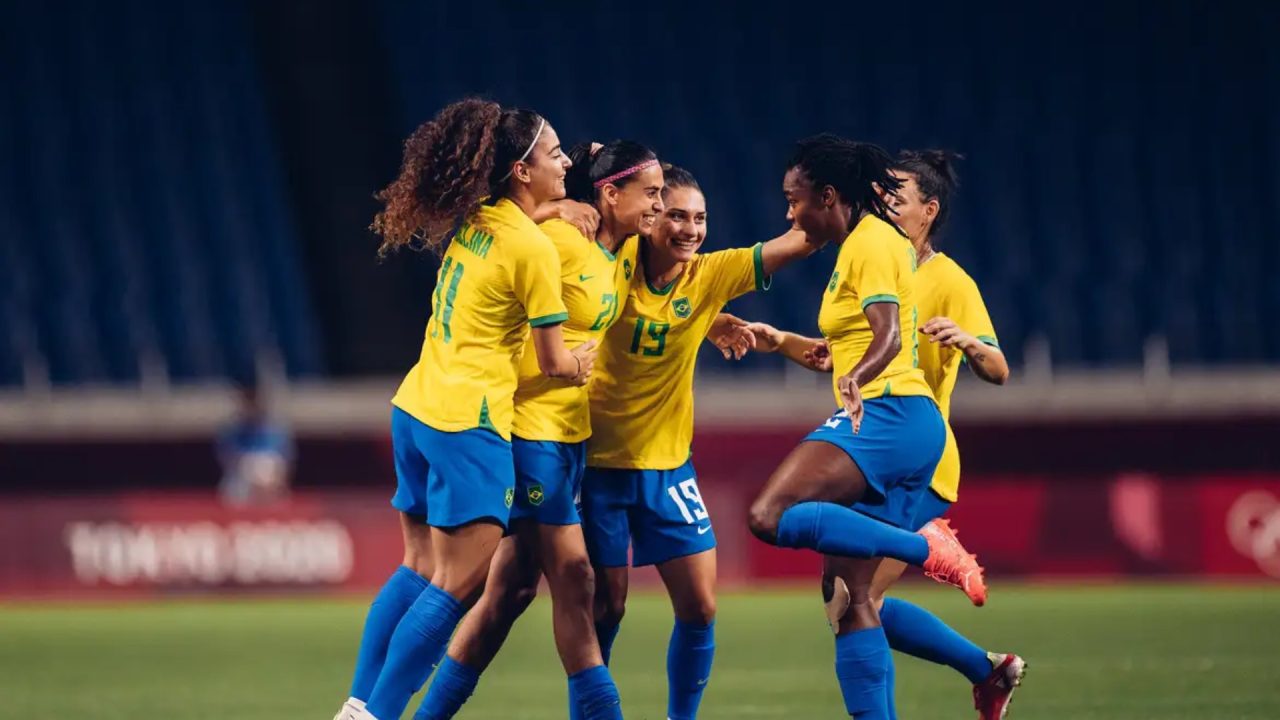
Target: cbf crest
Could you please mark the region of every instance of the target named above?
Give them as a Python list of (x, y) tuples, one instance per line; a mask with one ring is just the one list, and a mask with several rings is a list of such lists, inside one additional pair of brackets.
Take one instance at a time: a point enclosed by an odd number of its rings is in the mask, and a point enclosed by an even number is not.
[(678, 318), (684, 319), (689, 317), (691, 313), (691, 304), (687, 297), (681, 297), (674, 300), (673, 305), (673, 311)]
[(527, 489), (527, 499), (531, 506), (540, 506), (543, 502), (545, 498), (545, 493), (541, 484), (534, 483)]

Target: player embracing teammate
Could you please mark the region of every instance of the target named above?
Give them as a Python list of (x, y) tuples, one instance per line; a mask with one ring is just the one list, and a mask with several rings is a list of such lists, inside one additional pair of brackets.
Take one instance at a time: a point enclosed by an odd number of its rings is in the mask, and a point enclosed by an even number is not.
[[(913, 527), (950, 434), (917, 360), (916, 252), (894, 223), (893, 198), (904, 182), (881, 149), (825, 135), (801, 141), (783, 184), (796, 230), (754, 247), (699, 254), (707, 229), (706, 199), (690, 173), (658, 163), (641, 145), (619, 143), (562, 154), (553, 129), (537, 114), (470, 99), (448, 107), (408, 139), (400, 177), (379, 196), (387, 206), (374, 222), (388, 249), (414, 242), (444, 250), (421, 356), (393, 400), (392, 431), (406, 556), (370, 608), (350, 696), (337, 718), (395, 719), (439, 663), (440, 668), (417, 719), (450, 718), (465, 701), (545, 573), (551, 585), (556, 639), (569, 678), (571, 718), (621, 718), (620, 700), (607, 665), (626, 605), (628, 565), (656, 565), (672, 601), (675, 619), (668, 650), (668, 719), (695, 718), (714, 657), (715, 538), (691, 461), (693, 372), (699, 345), (710, 335), (722, 347), (749, 342), (752, 334), (720, 313), (724, 303), (748, 291), (765, 289), (774, 270), (831, 242), (841, 246), (819, 319), (830, 353), (839, 412), (806, 439), (775, 472), (751, 509), (749, 528), (765, 542), (823, 552), (849, 606), (836, 618), (837, 674), (851, 716), (890, 718), (888, 644), (872, 589), (881, 557), (923, 566), (934, 578), (959, 586), (979, 605), (986, 596), (981, 570), (943, 522)], [(578, 223), (596, 237), (532, 218), (565, 194), (565, 174), (577, 162), (574, 198), (594, 206), (601, 222)], [(960, 345), (955, 328), (933, 327), (932, 339)], [(440, 662), (456, 625), (478, 600), (480, 604)], [(756, 330), (765, 344), (781, 335), (764, 325)], [(580, 492), (582, 527), (573, 500)], [(806, 364), (821, 353), (813, 343)]]

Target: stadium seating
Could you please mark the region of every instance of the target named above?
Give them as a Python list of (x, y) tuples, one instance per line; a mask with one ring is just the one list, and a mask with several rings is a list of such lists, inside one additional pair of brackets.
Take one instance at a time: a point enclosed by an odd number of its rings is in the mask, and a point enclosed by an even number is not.
[[(792, 139), (827, 128), (889, 147), (949, 147), (965, 153), (962, 190), (942, 244), (980, 283), (1009, 359), (1020, 365), (1027, 344), (1042, 340), (1059, 366), (1138, 365), (1151, 338), (1163, 338), (1175, 365), (1280, 362), (1280, 336), (1261, 325), (1280, 310), (1280, 286), (1271, 275), (1280, 258), (1280, 234), (1270, 219), (1280, 207), (1280, 96), (1259, 91), (1280, 74), (1280, 51), (1257, 22), (1252, 44), (1227, 39), (1230, 15), (1184, 5), (1165, 9), (1157, 22), (1135, 2), (1089, 11), (1068, 6), (1005, 8), (959, 5), (906, 16), (894, 8), (835, 2), (821, 15), (737, 12), (729, 19), (716, 4), (569, 3), (566, 16), (529, 3), (381, 3), (374, 5), (401, 135), (453, 98), (479, 93), (546, 112), (566, 142), (631, 136), (697, 173), (707, 193), (711, 216), (710, 249), (753, 243), (785, 228), (780, 173)], [(12, 144), (12, 161), (0, 166), (0, 385), (43, 371), (55, 383), (130, 383), (158, 369), (177, 381), (243, 374), (264, 350), (281, 355), (291, 377), (324, 374), (322, 345), (264, 100), (264, 73), (250, 48), (247, 4), (204, 1), (166, 5), (79, 3), (67, 21), (43, 4), (15, 4), (9, 11), (18, 42), (6, 47), (19, 81), (0, 107), (0, 135)], [(734, 312), (811, 333), (830, 259), (808, 262), (780, 273), (772, 293), (736, 301)], [(718, 373), (776, 365), (776, 357), (707, 366)], [(701, 31), (731, 19), (737, 31)]]
[(312, 317), (254, 62), (248, 51), (248, 28), (243, 7), (205, 0), (179, 4), (130, 3), (12, 4), (6, 12), (16, 43), (7, 48), (18, 83), (0, 113), (5, 139), (13, 142), (13, 161), (0, 164), (0, 231), (5, 236), (0, 271), (0, 384), (18, 384), (24, 372), (44, 373), (53, 384), (137, 382), (142, 375), (160, 373), (176, 381), (246, 375), (263, 351), (281, 356), (291, 376), (317, 374), (322, 367)]

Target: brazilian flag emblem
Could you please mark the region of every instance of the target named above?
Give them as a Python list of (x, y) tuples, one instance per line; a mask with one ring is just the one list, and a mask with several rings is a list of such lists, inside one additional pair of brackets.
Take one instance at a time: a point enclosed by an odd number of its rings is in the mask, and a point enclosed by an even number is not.
[(632, 276), (633, 271), (632, 266), (630, 259), (624, 258), (623, 267), (624, 272), (624, 276), (626, 280), (630, 280)]
[(683, 319), (688, 318), (691, 312), (691, 305), (687, 297), (676, 298), (673, 304), (673, 309), (676, 316)]
[(507, 508), (511, 508), (514, 498), (514, 488), (509, 487), (505, 491), (505, 504)]
[(545, 498), (545, 494), (541, 484), (532, 484), (527, 491), (527, 497), (530, 504), (534, 506), (540, 506), (543, 502)]
[(836, 289), (839, 279), (839, 271), (835, 271), (833, 274), (827, 287), (828, 292), (832, 292)]

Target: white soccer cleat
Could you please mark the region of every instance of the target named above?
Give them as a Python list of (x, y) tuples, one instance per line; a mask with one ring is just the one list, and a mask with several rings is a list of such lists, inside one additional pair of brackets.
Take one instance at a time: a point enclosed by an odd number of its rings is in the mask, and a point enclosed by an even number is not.
[(365, 706), (365, 702), (354, 697), (350, 697), (344, 702), (343, 706), (334, 717), (333, 720), (377, 720), (367, 710)]

